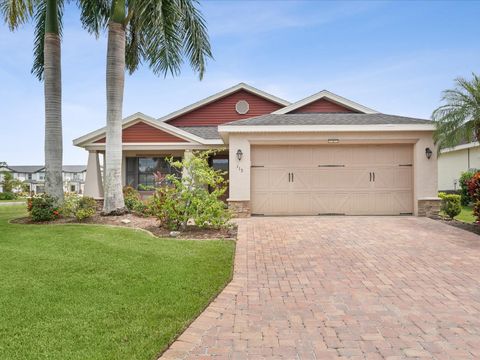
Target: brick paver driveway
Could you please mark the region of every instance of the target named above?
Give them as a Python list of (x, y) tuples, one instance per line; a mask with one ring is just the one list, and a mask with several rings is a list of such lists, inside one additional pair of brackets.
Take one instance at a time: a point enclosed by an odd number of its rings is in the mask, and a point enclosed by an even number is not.
[(397, 359), (421, 357), (443, 359), (480, 359), (480, 237), (430, 219), (410, 217), (300, 217), (296, 218), (253, 218), (240, 221), (234, 279), (226, 289), (165, 353), (164, 358), (264, 359), (269, 358), (300, 359), (323, 359), (338, 358), (361, 359)]

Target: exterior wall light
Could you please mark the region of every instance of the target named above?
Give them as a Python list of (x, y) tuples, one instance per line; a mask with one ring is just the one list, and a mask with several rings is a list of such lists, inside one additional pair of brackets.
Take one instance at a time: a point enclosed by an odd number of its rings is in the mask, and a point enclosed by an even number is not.
[(429, 159), (430, 159), (433, 153), (431, 149), (428, 147), (426, 148), (425, 149), (425, 154), (428, 160)]
[(328, 143), (339, 143), (339, 139), (337, 139), (331, 138), (333, 139), (328, 139)]
[(238, 149), (236, 153), (237, 157), (238, 160), (240, 161), (242, 159), (243, 153), (241, 150), (242, 149)]

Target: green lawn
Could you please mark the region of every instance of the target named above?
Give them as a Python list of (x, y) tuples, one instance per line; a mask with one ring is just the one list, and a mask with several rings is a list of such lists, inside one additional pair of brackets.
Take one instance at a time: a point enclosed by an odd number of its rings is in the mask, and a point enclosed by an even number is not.
[(15, 199), (13, 200), (0, 200), (0, 204), (2, 202), (26, 202), (26, 200), (24, 199)]
[(8, 219), (24, 215), (24, 206), (0, 207), (0, 359), (154, 359), (203, 309), (231, 278), (234, 243), (230, 241), (185, 241), (158, 239), (144, 232), (126, 229), (87, 225), (15, 225), (6, 223)]
[(473, 214), (473, 207), (471, 206), (462, 206), (462, 211), (459, 215), (454, 218), (456, 219), (465, 222), (470, 223), (474, 223), (475, 221), (476, 220), (474, 215)]

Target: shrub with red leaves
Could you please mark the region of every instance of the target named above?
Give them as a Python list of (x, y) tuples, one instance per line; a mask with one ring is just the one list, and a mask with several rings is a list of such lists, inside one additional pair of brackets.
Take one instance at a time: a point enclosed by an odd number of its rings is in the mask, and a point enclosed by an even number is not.
[(469, 194), (473, 200), (474, 206), (474, 214), (477, 218), (477, 222), (480, 222), (480, 172), (476, 172), (470, 179), (467, 184)]

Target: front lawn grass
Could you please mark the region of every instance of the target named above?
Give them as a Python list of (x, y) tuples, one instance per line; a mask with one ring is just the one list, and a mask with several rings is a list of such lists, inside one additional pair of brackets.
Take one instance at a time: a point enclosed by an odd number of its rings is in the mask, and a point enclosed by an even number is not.
[(6, 220), (25, 215), (24, 206), (0, 207), (0, 359), (154, 359), (196, 317), (231, 278), (234, 243), (230, 241), (184, 241), (156, 238), (142, 231), (93, 225), (31, 225), (9, 224)]
[(462, 221), (468, 223), (473, 223), (477, 220), (476, 219), (473, 213), (473, 207), (471, 206), (462, 206), (462, 210), (460, 214), (455, 217), (456, 220)]

